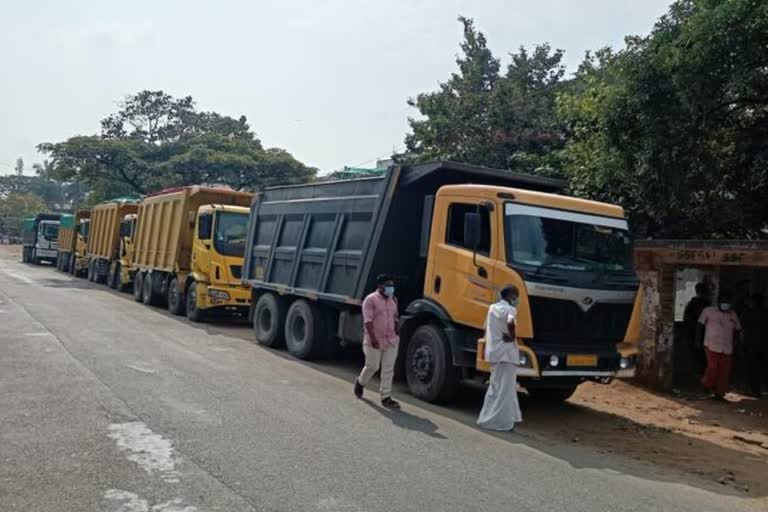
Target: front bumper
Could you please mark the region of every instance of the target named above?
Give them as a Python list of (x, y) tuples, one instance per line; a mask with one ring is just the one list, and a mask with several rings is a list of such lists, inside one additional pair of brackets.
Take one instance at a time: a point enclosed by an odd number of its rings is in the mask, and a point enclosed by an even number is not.
[(208, 285), (200, 292), (199, 296), (202, 301), (200, 307), (204, 309), (215, 308), (229, 308), (233, 307), (242, 308), (246, 308), (250, 307), (251, 301), (251, 291), (241, 286), (218, 285)]

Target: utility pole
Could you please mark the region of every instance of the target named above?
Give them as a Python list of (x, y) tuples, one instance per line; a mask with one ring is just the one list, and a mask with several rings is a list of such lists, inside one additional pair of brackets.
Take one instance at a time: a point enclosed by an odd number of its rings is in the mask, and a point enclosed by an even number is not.
[(23, 158), (19, 157), (18, 159), (17, 157), (15, 169), (17, 176), (23, 176), (24, 164)]

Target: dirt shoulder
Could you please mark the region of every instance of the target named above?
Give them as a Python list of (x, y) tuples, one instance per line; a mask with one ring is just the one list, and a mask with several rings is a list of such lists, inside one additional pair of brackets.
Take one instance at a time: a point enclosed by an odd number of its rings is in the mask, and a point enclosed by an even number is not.
[(544, 435), (553, 435), (565, 441), (594, 447), (598, 452), (622, 455), (659, 465), (684, 471), (728, 487), (746, 496), (765, 498), (768, 494), (768, 400), (756, 400), (732, 393), (727, 396), (728, 403), (690, 399), (657, 393), (625, 382), (615, 382), (610, 385), (583, 384), (571, 399), (563, 414), (551, 415), (551, 410), (535, 404), (528, 406), (526, 423)]

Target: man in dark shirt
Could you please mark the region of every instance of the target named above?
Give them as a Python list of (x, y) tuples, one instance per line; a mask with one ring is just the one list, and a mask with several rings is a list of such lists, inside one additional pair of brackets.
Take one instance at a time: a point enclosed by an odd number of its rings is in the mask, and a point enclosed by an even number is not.
[(760, 397), (764, 384), (768, 389), (768, 312), (764, 306), (763, 297), (759, 295), (752, 295), (745, 301), (745, 308), (741, 316), (744, 344), (744, 352), (747, 363), (750, 390), (753, 396)]
[(690, 349), (694, 359), (695, 368), (698, 374), (703, 374), (706, 364), (706, 357), (703, 346), (697, 338), (697, 329), (698, 321), (704, 309), (712, 304), (709, 295), (709, 290), (706, 284), (702, 282), (697, 284), (695, 288), (696, 294), (688, 303), (684, 311), (684, 326), (685, 336), (689, 344)]

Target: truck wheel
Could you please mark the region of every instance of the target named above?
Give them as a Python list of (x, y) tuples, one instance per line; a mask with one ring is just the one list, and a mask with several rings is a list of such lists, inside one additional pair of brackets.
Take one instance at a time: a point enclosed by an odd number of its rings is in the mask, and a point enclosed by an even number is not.
[(72, 276), (76, 276), (76, 258), (73, 256), (69, 261), (69, 267), (68, 271)]
[(115, 279), (117, 274), (116, 270), (117, 268), (117, 263), (109, 265), (109, 270), (107, 276), (107, 286), (112, 289), (117, 289), (117, 283)]
[(133, 297), (136, 302), (143, 302), (143, 292), (144, 272), (137, 271), (134, 278), (133, 289)]
[(285, 338), (284, 327), (286, 311), (286, 307), (283, 300), (271, 293), (264, 293), (259, 298), (254, 309), (253, 322), (255, 337), (259, 344), (272, 348), (278, 348), (285, 345)]
[(288, 352), (295, 357), (305, 360), (312, 359), (321, 353), (327, 334), (323, 314), (305, 300), (299, 299), (294, 302), (288, 310), (285, 321), (285, 339)]
[(441, 328), (432, 324), (426, 324), (417, 328), (408, 342), (405, 363), (406, 378), (411, 393), (418, 398), (431, 403), (443, 403), (451, 400), (458, 390), (459, 382), (459, 373), (457, 368), (453, 366), (448, 342)]
[(193, 322), (199, 322), (203, 321), (204, 313), (197, 305), (197, 300), (198, 288), (197, 283), (193, 281), (188, 287), (186, 295), (186, 315), (189, 320)]
[(563, 402), (572, 396), (576, 389), (577, 385), (560, 388), (535, 388), (527, 390), (529, 395), (533, 400), (545, 402)]
[(96, 260), (91, 260), (88, 262), (87, 271), (87, 280), (91, 282), (95, 281), (95, 268), (94, 261)]
[(142, 297), (144, 305), (154, 306), (158, 305), (159, 301), (154, 289), (153, 282), (153, 278), (152, 274), (147, 273), (144, 277), (142, 285)]
[(167, 302), (168, 304), (168, 310), (173, 314), (179, 316), (185, 314), (185, 298), (183, 293), (178, 284), (178, 278), (173, 278), (169, 287)]

